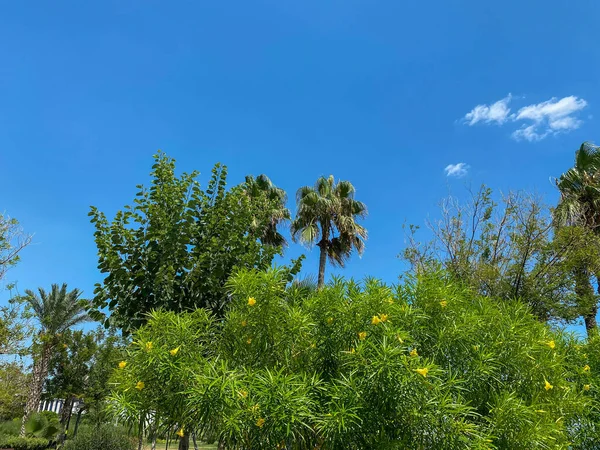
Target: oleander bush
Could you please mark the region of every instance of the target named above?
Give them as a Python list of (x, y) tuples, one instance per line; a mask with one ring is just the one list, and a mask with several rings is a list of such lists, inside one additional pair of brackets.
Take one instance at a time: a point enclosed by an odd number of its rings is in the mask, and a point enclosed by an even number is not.
[(232, 301), (223, 319), (217, 320), (204, 309), (182, 314), (157, 310), (149, 315), (147, 323), (135, 333), (127, 356), (115, 370), (111, 412), (124, 423), (148, 422), (154, 434), (177, 428), (179, 435), (214, 435), (226, 448), (349, 449), (403, 448), (435, 449), (596, 448), (599, 437), (598, 382), (596, 373), (600, 371), (600, 338), (580, 341), (573, 335), (539, 322), (523, 304), (483, 297), (451, 281), (442, 271), (407, 279), (402, 285), (388, 286), (373, 278), (360, 282), (337, 279), (324, 288), (299, 290), (289, 286), (285, 271), (274, 269), (266, 272), (239, 270), (227, 284)]

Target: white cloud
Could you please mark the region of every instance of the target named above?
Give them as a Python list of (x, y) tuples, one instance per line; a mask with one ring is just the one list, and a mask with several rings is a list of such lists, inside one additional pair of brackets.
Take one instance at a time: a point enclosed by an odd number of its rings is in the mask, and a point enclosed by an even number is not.
[(514, 131), (511, 136), (516, 140), (526, 140), (532, 142), (541, 140), (548, 136), (549, 132), (547, 131), (542, 133), (538, 133), (536, 125), (524, 126), (520, 129)]
[(466, 163), (449, 164), (444, 170), (448, 177), (455, 177), (459, 178), (464, 176), (467, 174), (470, 167)]
[(490, 123), (501, 125), (508, 121), (515, 122), (524, 122), (520, 128), (514, 131), (511, 135), (515, 140), (539, 141), (550, 135), (572, 131), (580, 127), (583, 121), (574, 116), (588, 105), (586, 101), (575, 96), (570, 96), (559, 99), (555, 97), (541, 103), (528, 105), (520, 108), (516, 114), (511, 114), (508, 105), (512, 98), (510, 93), (507, 97), (489, 106), (485, 105), (478, 105), (470, 112), (465, 115), (464, 121), (471, 126), (479, 122)]
[(484, 104), (475, 106), (471, 111), (465, 115), (464, 119), (468, 124), (470, 126), (474, 125), (479, 122), (491, 123), (495, 122), (500, 125), (504, 123), (508, 118), (510, 111), (508, 105), (511, 99), (511, 94), (508, 94), (508, 96), (490, 105), (484, 105)]

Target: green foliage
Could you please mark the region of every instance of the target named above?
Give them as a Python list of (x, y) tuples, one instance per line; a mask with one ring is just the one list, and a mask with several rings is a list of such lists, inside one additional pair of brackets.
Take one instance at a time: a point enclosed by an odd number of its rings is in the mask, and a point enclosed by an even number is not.
[(24, 303), (27, 310), (32, 317), (37, 321), (39, 326), (38, 339), (39, 343), (52, 346), (56, 344), (60, 334), (74, 326), (90, 320), (85, 311), (89, 304), (88, 301), (80, 298), (82, 291), (75, 289), (68, 291), (67, 284), (63, 283), (59, 288), (59, 284), (52, 284), (51, 289), (48, 293), (44, 288), (39, 288), (37, 293), (29, 289), (25, 291), (26, 295), (18, 298), (19, 302)]
[(15, 362), (7, 362), (5, 363), (0, 363), (0, 420), (4, 420), (22, 416), (24, 411), (24, 405), (27, 394), (27, 388), (31, 378), (25, 373), (22, 366)]
[(207, 372), (208, 358), (214, 355), (215, 326), (214, 319), (203, 308), (194, 312), (178, 314), (170, 311), (156, 311), (149, 314), (147, 323), (136, 332), (131, 346), (127, 350), (127, 356), (123, 363), (117, 366), (113, 381), (118, 386), (108, 403), (114, 414), (131, 425), (138, 424), (140, 417), (153, 417), (154, 428), (167, 428), (178, 424), (187, 425), (189, 420), (185, 403), (186, 397), (183, 391), (197, 375)]
[(450, 196), (441, 203), (441, 219), (428, 222), (428, 227), (434, 236), (432, 240), (424, 243), (417, 241), (418, 226), (409, 227), (408, 245), (403, 254), (415, 273), (427, 272), (442, 267), (457, 281), (479, 293), (501, 301), (518, 299), (526, 303), (539, 319), (572, 321), (585, 314), (589, 308), (589, 295), (583, 297), (577, 289), (575, 270), (582, 264), (600, 263), (598, 256), (598, 239), (580, 227), (565, 227), (554, 230), (552, 211), (534, 196), (519, 192), (505, 194), (498, 202), (494, 200), (491, 189), (483, 186), (465, 204)]
[(0, 213), (0, 281), (4, 278), (7, 270), (18, 262), (20, 257), (19, 254), (25, 247), (31, 243), (31, 235), (26, 234), (20, 226), (17, 220)]
[(111, 376), (119, 361), (123, 359), (125, 348), (128, 342), (113, 329), (102, 331), (100, 329), (96, 331), (97, 347), (92, 358), (85, 384), (85, 390), (83, 396), (85, 415), (87, 421), (96, 425), (106, 422), (106, 400), (110, 393), (111, 388), (109, 382)]
[(49, 375), (45, 385), (45, 395), (49, 398), (69, 398), (75, 396), (83, 396), (86, 389), (86, 383), (90, 371), (92, 359), (97, 349), (97, 338), (93, 332), (86, 333), (80, 330), (67, 330), (60, 336), (60, 341), (52, 355), (49, 364)]
[(22, 410), (20, 414), (14, 414), (18, 417), (11, 420), (7, 420), (3, 422), (0, 422), (0, 436), (15, 436), (19, 435), (21, 424), (21, 420)]
[(273, 196), (273, 186), (266, 190), (254, 189), (247, 183), (227, 189), (226, 182), (227, 168), (219, 164), (215, 166), (206, 190), (201, 189), (197, 180), (197, 172), (175, 176), (175, 161), (159, 152), (152, 169), (152, 181), (149, 190), (140, 185), (133, 204), (118, 212), (111, 223), (97, 208), (92, 207), (89, 215), (96, 228), (95, 236), (99, 257), (99, 268), (106, 276), (102, 284), (96, 285), (93, 318), (107, 321), (101, 310), (107, 307), (111, 312), (111, 320), (127, 332), (143, 325), (147, 313), (158, 308), (180, 312), (205, 307), (220, 315), (226, 302), (223, 286), (235, 267), (254, 268), (267, 268), (275, 255), (281, 252), (281, 248), (260, 241), (275, 233), (276, 222), (285, 218), (285, 212), (276, 217), (275, 212), (283, 209), (281, 193)]
[(66, 441), (63, 450), (133, 450), (136, 448), (135, 444), (123, 428), (117, 427), (110, 425), (104, 425), (97, 428), (93, 428), (80, 432), (75, 438)]
[(45, 411), (44, 412), (36, 413), (30, 415), (25, 423), (25, 430), (28, 436), (49, 440), (53, 440), (57, 435), (60, 429), (60, 425), (57, 413)]
[[(574, 167), (563, 173), (557, 181), (557, 186), (562, 196), (554, 212), (554, 219), (556, 226), (560, 228), (583, 229), (591, 238), (594, 234), (594, 239), (589, 239), (589, 247), (596, 251), (588, 252), (578, 252), (576, 262), (572, 268), (578, 300), (578, 306), (583, 310), (582, 314), (588, 334), (595, 332), (597, 327), (598, 299), (593, 293), (592, 278), (597, 285), (600, 280), (600, 264), (598, 256), (598, 241), (600, 221), (600, 148), (588, 143), (583, 143), (575, 155), (575, 162)], [(597, 292), (600, 293), (600, 285)]]
[(361, 283), (339, 279), (317, 291), (288, 284), (285, 270), (273, 269), (267, 272), (242, 270), (235, 273), (227, 286), (232, 301), (224, 318), (216, 323), (203, 309), (193, 313), (153, 312), (145, 325), (136, 332), (126, 359), (114, 378), (116, 388), (111, 399), (115, 416), (132, 424), (147, 419), (154, 431), (174, 428), (203, 435), (215, 435), (227, 448), (354, 449), (379, 448), (412, 448), (435, 449), (590, 448), (597, 437), (596, 427), (583, 424), (597, 423), (596, 373), (600, 352), (594, 339), (584, 345), (571, 336), (540, 323), (522, 302), (498, 302), (463, 288), (444, 272), (423, 273), (394, 288), (370, 278)]
[(39, 438), (35, 438), (12, 436), (6, 436), (4, 437), (0, 436), (0, 448), (8, 448), (14, 450), (46, 450), (49, 446), (49, 442), (47, 439)]

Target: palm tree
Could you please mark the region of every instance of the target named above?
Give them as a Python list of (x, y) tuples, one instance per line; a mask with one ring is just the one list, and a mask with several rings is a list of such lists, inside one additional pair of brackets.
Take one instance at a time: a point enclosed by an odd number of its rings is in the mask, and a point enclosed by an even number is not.
[(251, 199), (257, 201), (264, 198), (267, 202), (270, 216), (270, 220), (260, 232), (260, 239), (263, 244), (275, 246), (287, 246), (287, 242), (285, 238), (278, 230), (278, 226), (290, 220), (290, 210), (286, 207), (287, 197), (286, 192), (282, 189), (275, 186), (269, 178), (263, 174), (255, 178), (250, 175), (245, 178), (245, 191)]
[(33, 376), (30, 386), (20, 433), (25, 434), (25, 421), (30, 414), (36, 411), (40, 403), (43, 386), (48, 374), (48, 366), (51, 354), (57, 344), (61, 334), (68, 329), (89, 319), (86, 312), (87, 301), (80, 299), (81, 292), (77, 288), (69, 292), (65, 283), (60, 288), (57, 284), (53, 284), (49, 293), (40, 287), (37, 294), (30, 290), (26, 290), (22, 300), (28, 307), (39, 324), (39, 329), (35, 341), (37, 349), (34, 354)]
[[(584, 142), (576, 153), (574, 167), (560, 176), (556, 183), (561, 195), (558, 205), (554, 212), (554, 219), (557, 227), (572, 226), (581, 227), (595, 234), (600, 236), (600, 148)], [(574, 270), (574, 276), (576, 283), (576, 291), (581, 303), (590, 305), (584, 315), (584, 321), (588, 334), (597, 328), (596, 316), (598, 311), (598, 305), (594, 297), (593, 288), (589, 277), (594, 274), (598, 282), (598, 294), (600, 294), (600, 272), (593, 273), (594, 269), (590, 267), (590, 263), (580, 263)]]
[(297, 211), (296, 216), (291, 226), (291, 230), (294, 241), (300, 241), (308, 245), (316, 243), (320, 250), (320, 255), (318, 279), (318, 289), (324, 285), (325, 271), (327, 260), (333, 265), (343, 267), (355, 249), (360, 255), (364, 250), (364, 242), (367, 238), (367, 230), (356, 221), (367, 216), (367, 209), (365, 204), (354, 199), (356, 189), (349, 181), (341, 181), (335, 182), (333, 175), (326, 178), (321, 176), (313, 187), (307, 186), (300, 188), (297, 193)]

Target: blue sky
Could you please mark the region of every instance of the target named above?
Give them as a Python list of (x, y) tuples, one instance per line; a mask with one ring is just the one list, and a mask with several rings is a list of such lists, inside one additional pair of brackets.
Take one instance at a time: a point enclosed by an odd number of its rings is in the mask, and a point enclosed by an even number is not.
[[(217, 160), (229, 166), (231, 183), (240, 182), (246, 174), (264, 173), (292, 196), (297, 188), (329, 173), (352, 182), (371, 212), (365, 224), (371, 234), (363, 259), (354, 258), (343, 273), (349, 276), (375, 275), (393, 283), (404, 267), (397, 257), (404, 245), (403, 222), (422, 224), (443, 196), (484, 182), (495, 189), (529, 189), (544, 194), (550, 203), (557, 198), (551, 179), (571, 166), (574, 152), (584, 140), (598, 140), (600, 49), (594, 34), (600, 15), (600, 2), (589, 0), (572, 2), (544, 1), (341, 1), (165, 2), (120, 0), (99, 2), (3, 2), (0, 11), (0, 151), (0, 209), (19, 219), (26, 230), (35, 234), (34, 243), (22, 253), (22, 261), (6, 278), (17, 282), (20, 290), (64, 282), (91, 295), (94, 283), (100, 281), (92, 229), (87, 216), (91, 204), (110, 214), (133, 199), (136, 183), (147, 183), (152, 154), (160, 148), (176, 159), (180, 170), (200, 170), (203, 184)], [(317, 260), (313, 250), (305, 266), (307, 272), (316, 272)], [(305, 250), (293, 245), (286, 256), (293, 257)]]

